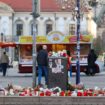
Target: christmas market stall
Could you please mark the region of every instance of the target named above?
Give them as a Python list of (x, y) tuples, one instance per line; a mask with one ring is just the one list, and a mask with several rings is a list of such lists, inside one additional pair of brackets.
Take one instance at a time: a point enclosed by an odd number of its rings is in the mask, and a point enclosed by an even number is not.
[[(49, 54), (51, 53), (55, 54), (52, 56), (57, 56), (57, 54), (55, 53), (61, 52), (61, 53), (66, 50), (70, 50), (72, 57), (73, 72), (77, 71), (76, 70), (76, 37), (77, 39), (76, 35), (65, 35), (62, 33), (58, 31), (52, 31), (54, 32), (50, 32), (47, 36), (36, 36), (36, 40), (37, 52), (38, 50), (38, 46), (43, 45), (47, 45), (48, 50)], [(32, 71), (32, 36), (20, 36), (18, 44), (19, 50), (19, 72), (22, 73), (31, 73)], [(92, 42), (92, 35), (80, 35), (80, 66), (81, 72), (85, 72), (86, 74), (87, 68), (87, 56), (91, 48)], [(97, 64), (96, 65), (96, 73), (99, 73), (99, 68)]]

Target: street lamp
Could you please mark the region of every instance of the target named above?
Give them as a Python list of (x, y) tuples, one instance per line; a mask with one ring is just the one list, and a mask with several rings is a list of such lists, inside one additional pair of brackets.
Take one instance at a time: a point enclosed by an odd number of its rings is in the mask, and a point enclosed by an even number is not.
[(77, 7), (76, 5), (77, 11), (77, 29), (76, 33), (77, 37), (77, 64), (76, 62), (77, 66), (76, 77), (76, 84), (80, 83), (80, 60), (79, 62), (80, 58), (80, 0), (77, 0)]
[(59, 2), (59, 6), (60, 5), (62, 10), (68, 9), (66, 10), (70, 11), (74, 11), (73, 12), (75, 11), (75, 13), (74, 17), (75, 16), (77, 20), (76, 32), (77, 38), (77, 47), (76, 48), (77, 52), (76, 55), (77, 53), (76, 66), (77, 67), (76, 74), (76, 84), (79, 84), (80, 82), (80, 25), (81, 11), (83, 12), (83, 9), (85, 5), (83, 4), (87, 2), (83, 2), (86, 0), (56, 0), (57, 2), (58, 4)]
[(38, 12), (40, 11), (38, 10), (40, 1), (38, 0), (32, 0), (32, 9), (33, 23), (33, 50), (32, 54), (33, 58), (33, 83), (32, 84), (34, 88), (36, 85), (36, 55), (37, 57), (36, 52), (36, 20), (39, 16)]

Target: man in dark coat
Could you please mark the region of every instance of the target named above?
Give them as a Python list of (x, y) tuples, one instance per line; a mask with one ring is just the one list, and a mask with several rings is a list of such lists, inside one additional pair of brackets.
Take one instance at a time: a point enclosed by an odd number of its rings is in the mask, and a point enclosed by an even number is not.
[(95, 73), (95, 61), (97, 60), (97, 56), (94, 51), (95, 50), (91, 49), (88, 55), (88, 73), (90, 73), (92, 75), (96, 74)]
[(48, 78), (48, 57), (47, 46), (45, 45), (43, 45), (43, 49), (41, 49), (38, 53), (37, 57), (38, 69), (38, 84), (41, 85), (42, 72), (44, 71), (45, 78), (45, 82), (46, 86), (48, 82), (47, 76)]

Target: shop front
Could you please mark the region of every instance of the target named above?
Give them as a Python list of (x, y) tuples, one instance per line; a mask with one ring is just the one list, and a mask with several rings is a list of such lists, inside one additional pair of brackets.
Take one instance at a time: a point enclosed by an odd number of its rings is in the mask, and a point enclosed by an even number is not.
[[(38, 50), (38, 46), (41, 45), (47, 45), (48, 51), (48, 52), (51, 51), (56, 52), (64, 50), (70, 50), (71, 53), (73, 58), (73, 64), (75, 63), (76, 57), (76, 37), (77, 36), (73, 35), (66, 36), (60, 32), (57, 31), (49, 33), (47, 36), (36, 36), (36, 42), (37, 52)], [(20, 36), (18, 45), (19, 49), (19, 72), (22, 73), (32, 73), (32, 66), (33, 62), (32, 57), (32, 36)], [(91, 47), (92, 37), (91, 35), (81, 35), (80, 38), (80, 61), (83, 62), (83, 59), (86, 65), (87, 63), (86, 61), (87, 55)]]

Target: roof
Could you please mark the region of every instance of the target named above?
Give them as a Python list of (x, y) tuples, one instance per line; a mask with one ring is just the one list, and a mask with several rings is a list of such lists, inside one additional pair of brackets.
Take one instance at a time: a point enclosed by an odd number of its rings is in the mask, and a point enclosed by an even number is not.
[[(61, 4), (56, 1), (58, 0), (41, 0), (41, 11), (44, 12), (72, 12), (73, 11), (75, 7), (73, 6), (76, 4), (72, 5), (74, 4), (70, 2), (69, 4), (68, 2), (68, 7), (66, 6), (67, 5), (63, 3), (63, 6), (59, 5)], [(85, 8), (86, 4), (85, 6), (83, 5), (87, 3), (84, 3), (82, 6), (82, 10), (86, 12), (88, 12), (88, 8), (86, 6)], [(64, 9), (62, 8), (65, 6), (68, 8)], [(62, 2), (60, 0), (57, 1)]]
[(32, 0), (0, 0), (0, 2), (2, 2), (10, 6), (11, 6), (12, 9), (16, 12), (31, 12), (32, 10)]
[[(31, 12), (32, 10), (32, 0), (0, 0), (0, 2), (2, 2), (10, 6), (11, 6), (12, 9), (16, 12)], [(63, 12), (68, 12), (72, 11), (73, 8), (71, 4), (69, 9), (62, 10), (61, 7), (62, 6), (55, 1), (57, 0), (39, 0), (41, 1), (40, 6), (41, 4), (41, 12), (60, 12), (65, 11)], [(87, 10), (87, 8), (83, 8), (85, 9), (86, 12)]]

